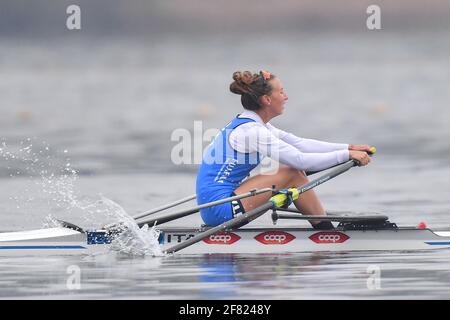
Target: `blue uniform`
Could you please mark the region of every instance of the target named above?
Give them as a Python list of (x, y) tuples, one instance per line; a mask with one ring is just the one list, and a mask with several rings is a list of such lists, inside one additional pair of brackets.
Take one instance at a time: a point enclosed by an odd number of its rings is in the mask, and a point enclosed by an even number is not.
[[(236, 117), (218, 133), (210, 145), (204, 155), (197, 177), (196, 185), (197, 201), (199, 205), (226, 198), (231, 196), (241, 183), (260, 162), (260, 153), (242, 153), (238, 152), (232, 148), (229, 142), (229, 136), (232, 131), (239, 126), (245, 123), (254, 122), (254, 119)], [(208, 225), (214, 226), (220, 224), (233, 218), (233, 204), (230, 202), (200, 210), (203, 221)]]

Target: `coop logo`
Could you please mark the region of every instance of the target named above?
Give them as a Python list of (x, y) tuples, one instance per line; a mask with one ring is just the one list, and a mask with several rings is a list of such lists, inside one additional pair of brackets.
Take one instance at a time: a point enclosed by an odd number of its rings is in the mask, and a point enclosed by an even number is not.
[(255, 236), (255, 239), (259, 242), (268, 245), (275, 245), (286, 244), (295, 239), (295, 236), (286, 232), (280, 231), (267, 231)]
[(343, 233), (339, 232), (319, 232), (310, 236), (309, 239), (316, 243), (320, 244), (341, 243), (342, 243), (349, 239), (349, 238), (350, 237)]
[(212, 244), (229, 245), (234, 243), (241, 239), (241, 237), (233, 233), (227, 233), (223, 232), (225, 233), (220, 233), (212, 235), (203, 240), (204, 242), (208, 244)]

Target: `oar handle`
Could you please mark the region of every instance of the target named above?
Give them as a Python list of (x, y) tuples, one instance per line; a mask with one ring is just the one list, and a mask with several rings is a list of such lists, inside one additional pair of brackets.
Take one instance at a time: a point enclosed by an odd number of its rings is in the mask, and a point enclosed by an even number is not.
[[(374, 155), (377, 151), (376, 147), (371, 147), (369, 152), (366, 153), (370, 156)], [(360, 166), (361, 165), (360, 161), (359, 161), (355, 159), (352, 160), (354, 161), (356, 166)]]

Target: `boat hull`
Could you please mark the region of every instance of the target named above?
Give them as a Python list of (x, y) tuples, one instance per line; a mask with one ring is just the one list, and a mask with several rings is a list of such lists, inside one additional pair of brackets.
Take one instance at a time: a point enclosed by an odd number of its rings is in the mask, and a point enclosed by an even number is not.
[[(320, 231), (304, 228), (287, 228), (275, 227), (273, 228), (248, 228), (216, 234), (180, 251), (176, 254), (255, 253), (282, 253), (315, 252), (385, 251), (426, 250), (450, 248), (450, 231), (434, 232), (429, 229), (405, 228), (382, 230), (350, 230)], [(19, 232), (0, 233), (0, 256), (11, 255), (62, 255), (93, 254), (101, 252), (107, 252), (109, 248), (109, 240), (103, 231), (82, 233), (68, 228), (51, 228)], [(161, 228), (160, 243), (164, 250), (198, 234), (201, 230), (193, 228)]]
[[(313, 229), (291, 228), (266, 228), (262, 229), (246, 229), (230, 232), (225, 232), (211, 236), (200, 242), (179, 252), (186, 253), (286, 253), (332, 251), (372, 251), (415, 250), (450, 248), (450, 232), (439, 235), (428, 229), (406, 228), (391, 230), (378, 230), (318, 231)], [(166, 230), (163, 235), (162, 245), (166, 248), (193, 236), (195, 232), (187, 232), (181, 230)]]

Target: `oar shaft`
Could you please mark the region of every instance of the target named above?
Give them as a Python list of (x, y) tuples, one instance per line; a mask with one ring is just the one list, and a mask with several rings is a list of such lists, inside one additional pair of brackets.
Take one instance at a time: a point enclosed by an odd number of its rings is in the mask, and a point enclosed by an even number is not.
[(194, 195), (189, 196), (171, 203), (158, 207), (142, 213), (138, 215), (133, 217), (136, 220), (155, 213), (174, 207), (178, 205), (192, 200), (196, 198), (196, 194), (192, 194)]
[(160, 225), (164, 223), (184, 217), (190, 215), (199, 211), (196, 206), (195, 208), (188, 209), (177, 212), (171, 213), (158, 217), (154, 217), (141, 222), (136, 222), (139, 227), (145, 226), (143, 225), (147, 224), (150, 226), (156, 225)]
[(314, 188), (319, 185), (347, 171), (351, 168), (357, 165), (357, 162), (354, 160), (349, 160), (349, 161), (343, 164), (337, 168), (322, 176), (298, 188), (299, 192), (299, 193), (303, 193), (309, 190)]
[(158, 225), (167, 222), (190, 215), (199, 211), (202, 209), (218, 205), (236, 200), (245, 198), (257, 195), (263, 193), (272, 192), (277, 190), (270, 188), (265, 188), (261, 189), (256, 189), (243, 194), (238, 195), (197, 206), (189, 209), (183, 210), (166, 215), (161, 217), (154, 217), (150, 219), (143, 221), (139, 221), (138, 224), (141, 227), (146, 224), (151, 225), (155, 225), (155, 223)]
[(273, 207), (273, 202), (269, 202), (261, 206), (239, 216), (222, 224), (212, 228), (178, 244), (169, 248), (164, 252), (169, 253), (174, 253), (200, 241), (218, 232), (234, 228), (236, 225), (245, 224), (255, 219), (260, 216)]

